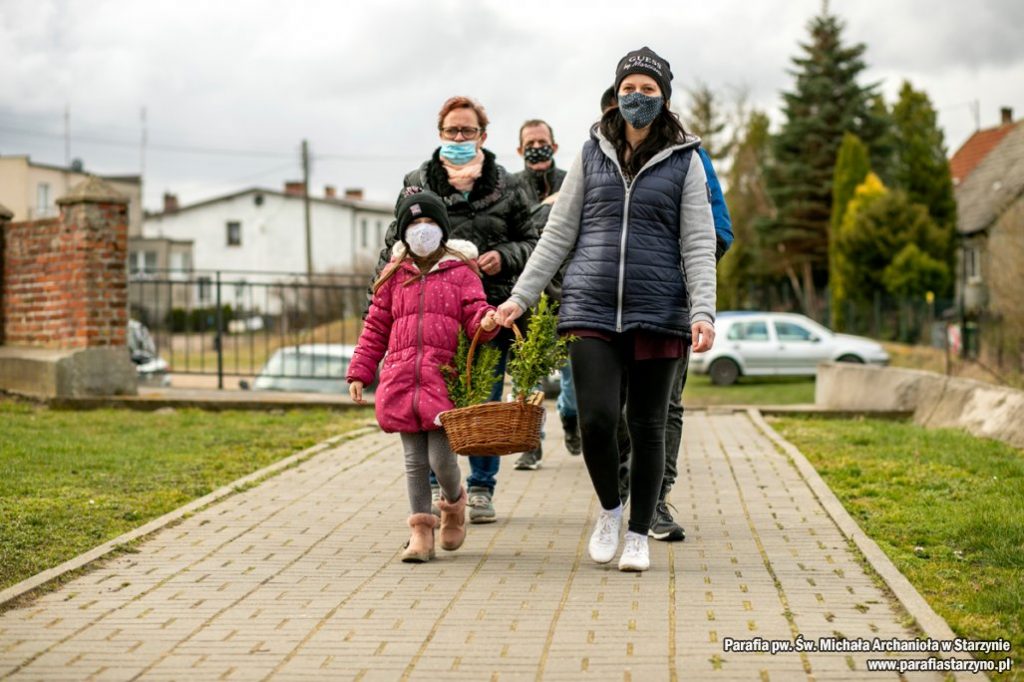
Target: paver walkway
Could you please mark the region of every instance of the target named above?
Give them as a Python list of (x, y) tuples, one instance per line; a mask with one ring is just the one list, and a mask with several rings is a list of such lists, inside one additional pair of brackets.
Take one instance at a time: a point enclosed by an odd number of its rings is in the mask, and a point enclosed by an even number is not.
[(652, 543), (652, 570), (642, 574), (619, 573), (614, 564), (596, 565), (586, 555), (586, 541), (598, 507), (582, 459), (565, 453), (557, 419), (549, 418), (544, 468), (535, 472), (513, 471), (511, 458), (504, 459), (496, 502), (500, 520), (491, 526), (471, 526), (464, 548), (425, 565), (403, 565), (396, 556), (407, 535), (405, 484), (397, 435), (374, 434), (339, 446), (155, 535), (134, 554), (125, 555), (23, 608), (0, 614), (0, 675), (22, 679), (276, 679), (666, 680), (671, 679), (893, 679), (864, 669), (868, 654), (723, 652), (723, 638), (812, 639), (839, 633), (846, 637), (913, 638), (884, 595), (858, 563), (845, 540), (797, 472), (744, 413), (688, 412), (678, 485), (671, 495), (690, 537), (683, 544)]

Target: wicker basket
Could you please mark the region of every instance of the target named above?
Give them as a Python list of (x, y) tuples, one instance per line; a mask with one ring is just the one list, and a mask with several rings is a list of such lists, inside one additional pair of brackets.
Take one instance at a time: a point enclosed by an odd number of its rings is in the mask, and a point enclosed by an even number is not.
[[(521, 400), (510, 402), (490, 402), (447, 411), (440, 414), (439, 419), (447, 434), (452, 450), (458, 454), (479, 456), (502, 455), (525, 452), (539, 447), (544, 408)], [(467, 384), (472, 380), (471, 369), (480, 334), (479, 327), (471, 343), (467, 359)], [(517, 338), (523, 338), (517, 326), (512, 326)]]

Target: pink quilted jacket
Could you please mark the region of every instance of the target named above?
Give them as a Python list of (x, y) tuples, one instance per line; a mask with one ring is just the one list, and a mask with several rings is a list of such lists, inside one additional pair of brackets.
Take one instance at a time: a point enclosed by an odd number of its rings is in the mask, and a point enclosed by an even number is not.
[[(462, 260), (448, 254), (425, 275), (408, 259), (374, 296), (347, 375), (348, 382), (360, 381), (367, 386), (374, 379), (379, 362), (384, 359), (375, 399), (376, 418), (385, 432), (418, 432), (440, 429), (434, 420), (440, 412), (453, 408), (440, 368), (451, 363), (456, 349), (460, 326), (471, 339), (486, 312), (493, 309), (486, 301), (480, 277)], [(477, 258), (479, 252), (471, 242), (453, 239), (446, 244), (471, 259)], [(397, 242), (393, 251), (393, 259), (405, 257), (404, 244)], [(499, 333), (497, 328), (489, 333), (481, 332), (481, 340), (490, 340)]]

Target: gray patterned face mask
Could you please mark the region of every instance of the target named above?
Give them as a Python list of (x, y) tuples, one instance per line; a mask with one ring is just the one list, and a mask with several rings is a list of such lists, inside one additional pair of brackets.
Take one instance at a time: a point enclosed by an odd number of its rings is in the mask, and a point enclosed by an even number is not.
[(643, 129), (650, 125), (662, 110), (663, 102), (663, 97), (653, 97), (636, 92), (618, 96), (619, 110), (624, 119), (633, 127), (637, 129)]

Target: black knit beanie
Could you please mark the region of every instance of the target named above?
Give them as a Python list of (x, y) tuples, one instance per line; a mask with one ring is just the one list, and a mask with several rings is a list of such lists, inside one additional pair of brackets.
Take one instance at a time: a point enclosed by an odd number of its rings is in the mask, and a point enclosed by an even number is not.
[(658, 83), (665, 101), (669, 100), (671, 96), (671, 82), (673, 77), (669, 63), (646, 46), (640, 49), (630, 52), (620, 60), (616, 69), (614, 88), (617, 96), (622, 81), (630, 74), (643, 74), (651, 77)]
[(405, 228), (417, 218), (429, 217), (441, 228), (444, 241), (449, 240), (450, 228), (450, 222), (446, 207), (442, 199), (436, 193), (416, 187), (412, 187), (405, 190), (405, 195), (400, 199), (396, 208), (396, 217), (398, 224), (398, 237), (404, 240)]

